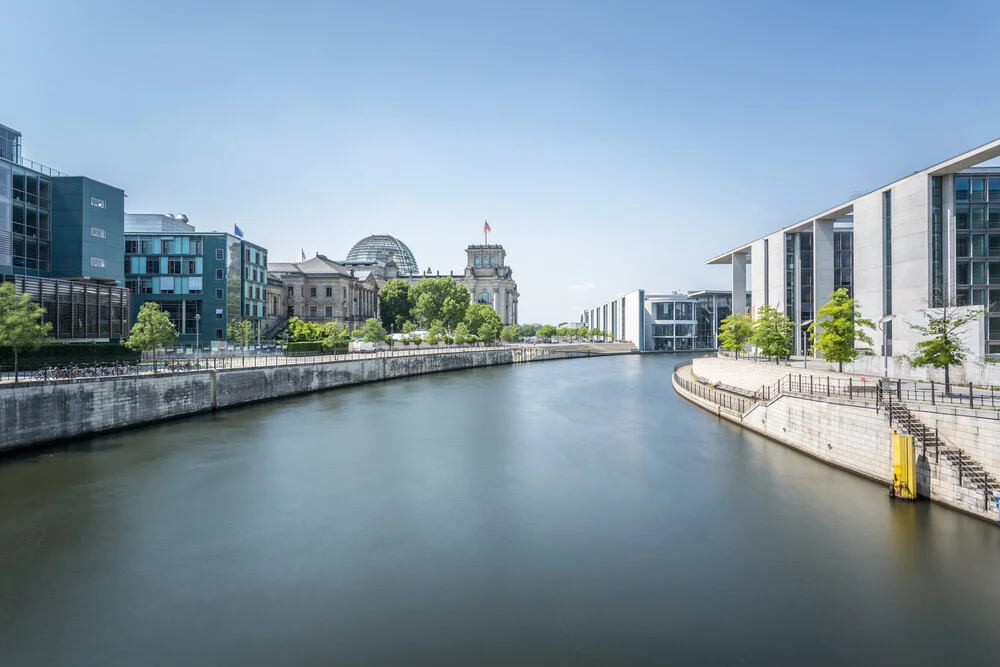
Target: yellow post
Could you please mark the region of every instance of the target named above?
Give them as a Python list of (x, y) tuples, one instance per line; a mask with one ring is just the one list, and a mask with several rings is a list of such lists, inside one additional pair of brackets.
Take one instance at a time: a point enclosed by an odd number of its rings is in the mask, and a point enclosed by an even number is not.
[(912, 436), (893, 433), (893, 492), (896, 497), (912, 500), (916, 498), (916, 469), (915, 450)]

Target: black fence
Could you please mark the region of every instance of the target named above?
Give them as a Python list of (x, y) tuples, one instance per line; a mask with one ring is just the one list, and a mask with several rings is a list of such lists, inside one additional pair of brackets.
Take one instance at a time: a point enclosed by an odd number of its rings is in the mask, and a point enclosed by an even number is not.
[(791, 393), (803, 395), (835, 396), (850, 399), (874, 399), (879, 387), (888, 394), (892, 394), (897, 403), (922, 402), (934, 405), (951, 405), (974, 408), (1000, 409), (1000, 391), (995, 387), (977, 388), (971, 383), (964, 385), (951, 384), (947, 388), (943, 383), (876, 378), (871, 380), (848, 378), (835, 378), (792, 373), (771, 385), (761, 387), (757, 394), (766, 401), (782, 393)]
[(690, 365), (690, 361), (676, 365), (674, 369), (675, 380), (688, 392), (728, 409), (741, 414), (746, 413), (755, 403), (755, 399), (742, 398), (723, 391), (716, 390), (684, 378), (677, 372), (682, 368)]

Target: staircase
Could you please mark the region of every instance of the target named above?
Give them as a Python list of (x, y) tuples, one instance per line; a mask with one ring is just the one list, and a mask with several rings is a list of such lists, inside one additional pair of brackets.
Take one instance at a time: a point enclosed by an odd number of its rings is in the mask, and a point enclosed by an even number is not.
[(287, 316), (276, 317), (265, 323), (264, 327), (261, 330), (261, 339), (271, 340), (286, 327), (289, 319), (288, 315)]
[(890, 424), (898, 430), (913, 436), (923, 449), (923, 455), (926, 460), (928, 448), (934, 448), (935, 464), (943, 457), (958, 471), (959, 485), (982, 492), (984, 511), (990, 510), (991, 497), (1000, 497), (1000, 482), (960, 448), (951, 445), (942, 438), (936, 429), (930, 429), (913, 415), (902, 403), (892, 401), (892, 391), (884, 391), (879, 384), (876, 392), (878, 404), (884, 409)]

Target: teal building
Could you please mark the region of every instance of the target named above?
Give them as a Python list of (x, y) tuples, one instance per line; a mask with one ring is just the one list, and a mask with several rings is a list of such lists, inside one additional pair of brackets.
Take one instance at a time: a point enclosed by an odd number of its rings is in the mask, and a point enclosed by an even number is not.
[(168, 314), (179, 332), (178, 345), (212, 347), (227, 339), (229, 325), (243, 319), (251, 321), (257, 330), (270, 315), (267, 309), (267, 250), (240, 237), (222, 232), (198, 232), (184, 217), (165, 214), (126, 214), (125, 219), (125, 246), (124, 257), (125, 285), (132, 293), (132, 320), (146, 301), (156, 301)]
[(21, 156), (21, 133), (0, 124), (0, 281), (14, 283), (17, 293), (27, 293), (45, 309), (45, 320), (53, 325), (51, 337), (68, 341), (116, 340), (128, 334), (129, 327), (129, 293), (125, 289), (122, 257), (124, 246), (124, 190), (88, 178), (67, 175)]

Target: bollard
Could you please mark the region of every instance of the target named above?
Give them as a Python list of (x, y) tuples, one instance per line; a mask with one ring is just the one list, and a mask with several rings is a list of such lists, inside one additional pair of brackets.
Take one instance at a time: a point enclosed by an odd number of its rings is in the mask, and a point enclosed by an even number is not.
[(897, 392), (897, 401), (902, 401), (901, 388), (901, 380), (896, 379), (898, 380), (896, 382), (897, 386), (896, 388)]
[(813, 377), (814, 376), (810, 375), (810, 394), (813, 394)]
[(932, 405), (936, 405), (935, 392), (935, 384), (933, 380), (930, 381), (931, 389), (931, 401)]
[(830, 394), (830, 380), (829, 376), (827, 376), (826, 381), (826, 394), (829, 398)]
[(849, 377), (848, 383), (849, 395), (849, 399), (852, 400), (853, 398), (853, 379)]
[(970, 382), (969, 381), (969, 398), (970, 408), (974, 408), (973, 384), (974, 383)]

